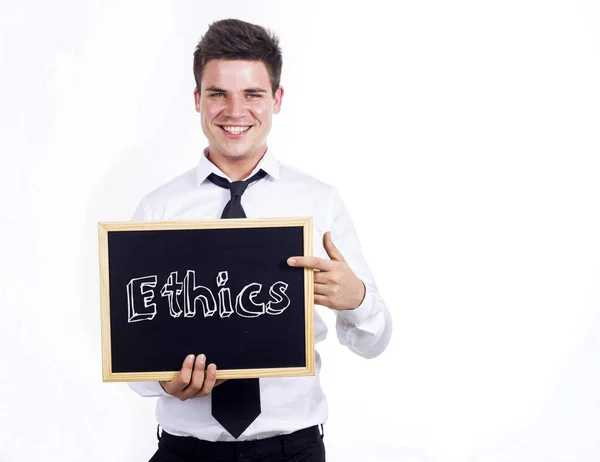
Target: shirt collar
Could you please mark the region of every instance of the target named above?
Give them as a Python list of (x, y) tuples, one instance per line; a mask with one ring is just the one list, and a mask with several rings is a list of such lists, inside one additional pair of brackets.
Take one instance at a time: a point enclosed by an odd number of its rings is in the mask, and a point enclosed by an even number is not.
[[(212, 172), (218, 175), (229, 179), (218, 167), (209, 160), (208, 156), (209, 152), (209, 148), (206, 147), (196, 169), (197, 181), (198, 187)], [(275, 179), (279, 179), (280, 171), (280, 164), (268, 147), (267, 151), (254, 169), (250, 174), (249, 177), (261, 169), (264, 170), (267, 174)]]

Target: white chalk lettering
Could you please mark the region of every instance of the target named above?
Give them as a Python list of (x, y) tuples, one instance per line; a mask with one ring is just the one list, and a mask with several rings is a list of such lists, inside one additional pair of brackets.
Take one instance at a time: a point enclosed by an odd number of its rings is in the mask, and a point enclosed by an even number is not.
[(284, 312), (290, 304), (290, 300), (285, 292), (288, 288), (288, 284), (282, 281), (278, 281), (271, 286), (269, 292), (270, 297), (274, 299), (267, 302), (266, 307), (266, 313), (274, 315), (278, 315)]
[(218, 274), (217, 279), (217, 286), (222, 288), (218, 291), (219, 305), (219, 314), (221, 318), (228, 318), (234, 312), (232, 306), (230, 289), (226, 287), (222, 287), (227, 283), (228, 277), (228, 271), (223, 271)]
[(167, 297), (171, 316), (175, 318), (179, 317), (182, 313), (177, 296), (181, 294), (183, 285), (181, 282), (178, 282), (178, 272), (172, 272), (163, 286), (160, 292), (161, 296)]
[(255, 283), (251, 283), (243, 288), (236, 298), (236, 313), (241, 316), (250, 318), (259, 316), (265, 313), (265, 303), (255, 303), (254, 299), (260, 292), (263, 284)]
[[(157, 275), (132, 279), (127, 285), (128, 319), (129, 323), (147, 320), (152, 320), (156, 314), (156, 303), (150, 303), (154, 297), (154, 288), (157, 282)], [(149, 287), (153, 289), (146, 289)]]
[[(217, 274), (216, 283), (218, 290), (216, 299), (211, 288), (201, 285), (196, 286), (196, 272), (188, 269), (182, 283), (179, 279), (178, 271), (171, 272), (160, 290), (160, 295), (167, 299), (170, 317), (179, 318), (183, 312), (183, 318), (195, 317), (199, 311), (205, 319), (211, 317), (218, 311), (220, 318), (228, 318), (235, 313), (239, 316), (246, 318), (254, 318), (264, 315), (280, 315), (291, 306), (291, 301), (286, 292), (289, 286), (285, 281), (278, 281), (271, 285), (268, 292), (269, 298), (267, 302), (259, 302), (255, 299), (261, 294), (263, 284), (255, 282), (246, 285), (239, 293), (235, 299), (235, 306), (232, 302), (232, 297), (230, 288), (226, 286), (229, 280), (229, 271), (221, 271)], [(152, 303), (156, 294), (157, 275), (148, 276), (131, 279), (126, 287), (128, 308), (128, 323), (154, 319), (157, 313), (157, 303)]]
[(211, 290), (204, 286), (195, 286), (195, 271), (188, 269), (184, 282), (184, 317), (192, 317), (196, 315), (196, 304), (201, 303), (204, 317), (212, 316), (216, 311), (216, 302), (213, 294)]

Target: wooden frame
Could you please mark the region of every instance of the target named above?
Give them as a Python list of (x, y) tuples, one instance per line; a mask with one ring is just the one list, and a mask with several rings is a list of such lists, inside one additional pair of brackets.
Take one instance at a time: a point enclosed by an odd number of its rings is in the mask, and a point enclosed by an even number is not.
[[(141, 381), (168, 381), (174, 379), (180, 371), (152, 372), (136, 372), (118, 373), (112, 371), (110, 315), (109, 259), (108, 232), (207, 229), (248, 228), (303, 227), (303, 247), (305, 256), (312, 256), (313, 235), (312, 237), (313, 222), (312, 217), (293, 217), (289, 218), (239, 219), (192, 221), (158, 221), (136, 222), (98, 222), (100, 281), (102, 359), (103, 382)], [(217, 371), (217, 379), (223, 379), (258, 377), (306, 376), (315, 375), (314, 322), (314, 274), (312, 269), (304, 269), (305, 325), (306, 367), (267, 368), (263, 369), (226, 369)]]

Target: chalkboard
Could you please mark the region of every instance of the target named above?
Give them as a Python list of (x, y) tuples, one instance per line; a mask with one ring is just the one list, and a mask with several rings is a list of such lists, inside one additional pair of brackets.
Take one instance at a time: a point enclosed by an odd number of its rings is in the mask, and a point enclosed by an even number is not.
[(314, 329), (313, 270), (287, 266), (287, 258), (296, 255), (312, 256), (312, 217), (276, 219), (236, 219), (205, 221), (123, 222), (99, 222), (100, 282), (103, 380), (108, 382), (146, 380), (171, 380), (177, 375), (186, 355), (205, 353), (208, 362), (217, 364), (217, 378), (236, 378), (314, 375)]

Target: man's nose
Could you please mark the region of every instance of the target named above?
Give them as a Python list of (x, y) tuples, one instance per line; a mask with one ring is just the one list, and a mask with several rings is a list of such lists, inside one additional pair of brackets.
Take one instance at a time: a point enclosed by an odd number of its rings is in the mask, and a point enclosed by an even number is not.
[(242, 97), (236, 96), (231, 96), (227, 102), (227, 106), (226, 110), (229, 117), (234, 118), (240, 118), (245, 115), (246, 107), (245, 102)]

